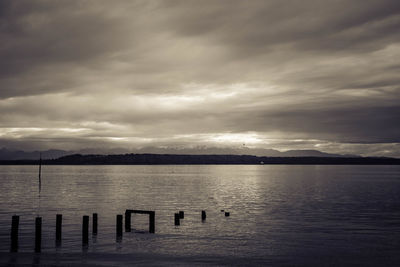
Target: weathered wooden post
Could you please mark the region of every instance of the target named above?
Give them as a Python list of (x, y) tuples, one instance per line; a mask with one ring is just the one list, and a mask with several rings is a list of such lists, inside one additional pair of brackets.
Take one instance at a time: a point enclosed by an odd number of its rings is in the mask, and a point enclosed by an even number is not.
[(56, 246), (60, 246), (61, 245), (62, 233), (62, 214), (57, 214), (56, 217)]
[(201, 217), (203, 221), (206, 220), (206, 211), (202, 210)]
[(155, 211), (150, 211), (149, 216), (149, 232), (151, 233), (155, 233)]
[(42, 218), (40, 217), (36, 217), (35, 222), (35, 247), (34, 251), (37, 253), (41, 252), (41, 242), (42, 224)]
[(93, 213), (92, 218), (92, 235), (97, 235), (98, 231), (98, 215), (97, 213)]
[(84, 217), (83, 215), (82, 233), (82, 244), (83, 246), (87, 246), (88, 244), (88, 240), (89, 240), (88, 236), (89, 228), (89, 216), (85, 215)]
[(225, 212), (225, 217), (226, 217), (230, 216), (230, 212)]
[(18, 250), (18, 234), (19, 220), (19, 216), (15, 215), (13, 216), (12, 217), (11, 237), (11, 246), (10, 251), (13, 252), (17, 252)]
[(180, 219), (184, 219), (184, 211), (179, 211), (179, 217)]
[(131, 232), (131, 212), (130, 210), (126, 210), (125, 213), (125, 232)]
[(179, 213), (175, 213), (175, 218), (174, 222), (175, 220), (175, 224), (176, 226), (180, 225), (180, 218)]
[(123, 219), (123, 215), (117, 215), (116, 218), (116, 233), (117, 239), (120, 238), (122, 238), (123, 227), (122, 224)]

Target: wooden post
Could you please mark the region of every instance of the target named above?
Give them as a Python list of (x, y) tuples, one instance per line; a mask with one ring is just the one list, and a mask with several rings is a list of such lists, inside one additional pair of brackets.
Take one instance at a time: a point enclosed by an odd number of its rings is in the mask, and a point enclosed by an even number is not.
[(179, 211), (179, 215), (180, 219), (184, 219), (184, 211)]
[(122, 224), (123, 219), (123, 215), (117, 215), (116, 218), (116, 234), (117, 238), (122, 238), (123, 227)]
[(175, 218), (174, 222), (175, 220), (175, 224), (176, 226), (180, 225), (180, 218), (179, 213), (175, 213)]
[(230, 216), (230, 212), (225, 212), (225, 217), (226, 217)]
[(125, 216), (125, 232), (131, 232), (131, 211), (127, 210), (126, 209)]
[(59, 246), (61, 244), (62, 234), (62, 214), (57, 214), (56, 217), (56, 246)]
[(151, 233), (155, 233), (155, 211), (151, 211), (149, 214), (149, 232)]
[(35, 222), (35, 252), (37, 253), (41, 252), (41, 242), (42, 224), (42, 218), (40, 217), (36, 217)]
[(92, 233), (93, 235), (97, 235), (98, 229), (98, 215), (97, 213), (93, 213), (92, 218)]
[(203, 221), (206, 220), (206, 211), (202, 210), (202, 212), (201, 217)]
[(85, 215), (84, 217), (83, 215), (82, 233), (82, 244), (83, 246), (87, 246), (88, 244), (88, 240), (89, 224), (89, 216)]
[(10, 251), (13, 252), (17, 252), (18, 250), (18, 234), (19, 220), (19, 216), (14, 215), (13, 217), (12, 215), (12, 219), (11, 236), (11, 246)]

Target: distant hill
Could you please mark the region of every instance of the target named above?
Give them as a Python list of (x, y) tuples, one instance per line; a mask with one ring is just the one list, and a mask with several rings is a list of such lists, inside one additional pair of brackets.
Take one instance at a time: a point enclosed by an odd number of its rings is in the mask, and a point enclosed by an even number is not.
[[(173, 164), (304, 164), (331, 164), (364, 165), (400, 165), (400, 159), (392, 158), (357, 157), (353, 158), (345, 157), (261, 157), (249, 155), (189, 155), (167, 154), (130, 154), (108, 155), (87, 155), (75, 154), (61, 157), (57, 159), (44, 160), (42, 164), (57, 165), (135, 165), (150, 165)], [(0, 161), (0, 164), (38, 164), (38, 160), (14, 160), (12, 161)]]
[(200, 147), (188, 148), (181, 148), (169, 147), (165, 148), (153, 147), (145, 147), (140, 149), (136, 149), (131, 151), (126, 149), (84, 149), (77, 151), (54, 150), (34, 151), (29, 152), (20, 150), (10, 150), (6, 148), (0, 149), (0, 160), (34, 160), (39, 159), (39, 154), (42, 153), (42, 159), (55, 159), (63, 156), (75, 154), (98, 154), (102, 155), (115, 154), (126, 154), (130, 153), (143, 154), (163, 154), (186, 155), (247, 155), (273, 157), (360, 157), (357, 155), (346, 155), (326, 153), (315, 150), (291, 150), (282, 152), (272, 149), (249, 148), (245, 147), (241, 148), (230, 148), (212, 147), (198, 146)]
[(126, 154), (130, 153), (143, 154), (163, 154), (186, 155), (249, 155), (263, 157), (352, 157), (360, 157), (357, 155), (346, 155), (326, 153), (316, 150), (290, 150), (282, 152), (274, 149), (256, 148), (249, 148), (245, 147), (241, 148), (229, 148), (213, 147), (199, 146), (194, 148), (158, 147), (146, 147), (139, 149), (129, 150), (121, 148), (111, 149), (84, 149), (77, 151), (56, 150), (56, 149), (41, 151), (31, 151), (13, 150), (5, 148), (0, 148), (0, 160), (19, 160), (23, 159), (28, 160), (35, 160), (39, 158), (39, 154), (42, 153), (42, 159), (54, 159), (68, 155), (79, 154), (87, 155), (92, 154), (108, 155), (109, 154)]
[(338, 154), (326, 153), (316, 150), (290, 150), (282, 152), (274, 149), (254, 148), (243, 147), (241, 148), (229, 148), (213, 147), (200, 146), (192, 148), (179, 148), (169, 147), (165, 148), (153, 147), (145, 147), (141, 149), (133, 151), (135, 153), (167, 154), (186, 155), (252, 155), (256, 156), (277, 157), (360, 157), (357, 155), (346, 155)]
[(27, 152), (19, 150), (9, 150), (5, 148), (1, 148), (0, 151), (0, 160), (35, 160), (39, 159), (41, 152), (43, 160), (44, 159), (53, 159), (61, 157), (66, 155), (73, 154), (74, 154), (74, 152), (70, 153), (72, 152), (61, 150), (53, 150), (37, 151)]

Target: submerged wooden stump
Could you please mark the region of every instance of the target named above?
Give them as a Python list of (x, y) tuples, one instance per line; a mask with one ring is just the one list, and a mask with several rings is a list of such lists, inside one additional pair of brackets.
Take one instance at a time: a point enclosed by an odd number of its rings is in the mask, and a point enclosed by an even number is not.
[(41, 242), (42, 224), (42, 218), (40, 217), (36, 217), (35, 222), (35, 247), (34, 251), (37, 253), (41, 252)]
[(131, 232), (131, 212), (130, 210), (126, 210), (125, 213), (125, 232)]
[(122, 221), (123, 223), (123, 215), (117, 215), (116, 218), (116, 233), (117, 239), (118, 239), (122, 238), (123, 230)]
[(10, 252), (17, 252), (18, 250), (18, 236), (19, 220), (19, 216), (14, 215), (13, 217), (12, 215), (12, 219), (11, 236), (11, 243)]
[(60, 246), (61, 245), (62, 233), (62, 214), (57, 214), (56, 217), (56, 246)]
[(126, 210), (125, 215), (125, 230), (126, 232), (130, 232), (131, 230), (131, 213), (144, 214), (148, 214), (149, 216), (149, 232), (151, 233), (155, 233), (155, 211), (143, 210)]
[(89, 216), (85, 215), (84, 217), (83, 215), (82, 232), (82, 245), (84, 246), (88, 246), (88, 242), (89, 240), (88, 236), (89, 228)]
[(202, 210), (202, 212), (201, 217), (203, 221), (206, 220), (206, 211)]
[(97, 213), (93, 213), (92, 218), (92, 233), (93, 235), (97, 235), (98, 231), (98, 215)]
[(151, 211), (149, 214), (149, 232), (151, 233), (155, 233), (155, 211)]
[(175, 226), (179, 226), (180, 224), (180, 218), (179, 213), (175, 213), (174, 222)]

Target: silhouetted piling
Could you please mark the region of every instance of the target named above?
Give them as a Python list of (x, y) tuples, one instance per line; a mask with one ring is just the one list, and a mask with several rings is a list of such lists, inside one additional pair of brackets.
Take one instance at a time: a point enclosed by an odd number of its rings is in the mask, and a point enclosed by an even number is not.
[(116, 218), (116, 234), (117, 238), (121, 238), (122, 237), (123, 227), (122, 225), (123, 221), (123, 215), (117, 215)]
[(202, 212), (201, 217), (203, 221), (206, 220), (206, 211), (202, 210)]
[(62, 214), (57, 214), (56, 217), (56, 244), (58, 247), (61, 243), (62, 235)]
[(174, 221), (176, 226), (180, 225), (180, 218), (179, 213), (175, 213), (175, 220)]
[(225, 212), (225, 217), (229, 217), (230, 216), (230, 212)]
[(19, 220), (19, 216), (14, 215), (13, 217), (12, 215), (12, 219), (11, 236), (11, 246), (10, 251), (13, 252), (17, 252), (18, 250), (18, 234)]
[(155, 211), (151, 211), (149, 214), (149, 232), (151, 233), (155, 233)]
[(83, 246), (87, 246), (88, 245), (89, 237), (88, 239), (89, 225), (89, 216), (85, 216), (87, 215), (83, 216), (82, 233), (82, 244)]
[(36, 253), (41, 252), (41, 244), (42, 222), (42, 218), (40, 217), (36, 217), (35, 222), (35, 251)]
[(97, 235), (98, 231), (98, 215), (97, 213), (93, 213), (92, 216), (92, 233), (93, 235)]
[(131, 212), (130, 210), (126, 210), (125, 213), (125, 232), (131, 232)]
[(184, 219), (184, 211), (179, 211), (179, 217), (180, 219)]

